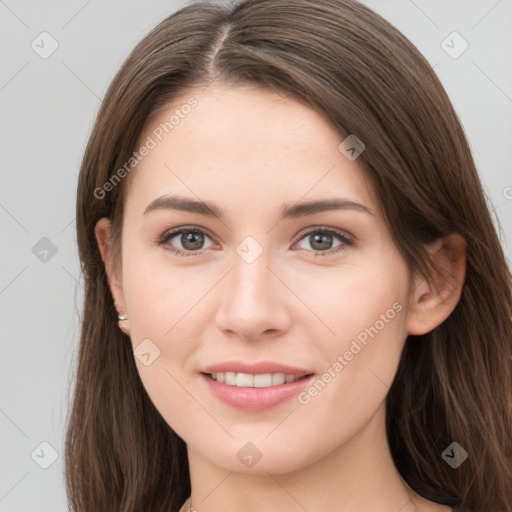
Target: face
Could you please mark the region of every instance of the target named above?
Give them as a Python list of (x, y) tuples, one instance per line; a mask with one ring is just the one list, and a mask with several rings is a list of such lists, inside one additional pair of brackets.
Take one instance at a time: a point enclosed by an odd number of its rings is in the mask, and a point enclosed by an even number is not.
[[(171, 107), (158, 113), (141, 136), (138, 147), (152, 139), (155, 143), (129, 177), (122, 234), (122, 272), (111, 280), (112, 291), (128, 317), (131, 339), (141, 380), (158, 411), (192, 451), (215, 465), (231, 471), (259, 473), (293, 471), (312, 464), (349, 443), (382, 408), (396, 371), (406, 335), (410, 303), (409, 270), (391, 239), (362, 163), (349, 160), (338, 148), (343, 139), (321, 115), (292, 99), (252, 87), (229, 88), (217, 85), (183, 94)], [(188, 211), (159, 198), (183, 199), (203, 206)], [(304, 203), (338, 200), (336, 208), (300, 207)], [(162, 127), (178, 109), (179, 114), (166, 134)], [(258, 457), (262, 457), (252, 468), (248, 457)]]

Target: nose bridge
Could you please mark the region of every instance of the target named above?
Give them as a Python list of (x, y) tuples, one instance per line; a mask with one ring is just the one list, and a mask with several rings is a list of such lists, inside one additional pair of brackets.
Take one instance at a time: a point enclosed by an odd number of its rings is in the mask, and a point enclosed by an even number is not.
[(262, 308), (270, 299), (270, 292), (273, 288), (272, 278), (276, 279), (272, 274), (269, 269), (271, 265), (270, 251), (265, 251), (261, 245), (256, 246), (254, 241), (244, 241), (236, 249), (237, 254), (234, 267), (232, 273), (230, 284), (232, 293), (228, 294), (236, 301), (237, 308)]
[(234, 331), (243, 337), (256, 338), (267, 330), (279, 330), (284, 328), (284, 321), (286, 317), (284, 305), (279, 302), (282, 298), (282, 293), (276, 288), (283, 286), (270, 269), (272, 264), (270, 251), (263, 250), (263, 246), (254, 239), (245, 239), (236, 249), (234, 265), (225, 284), (217, 315), (217, 323), (219, 328)]

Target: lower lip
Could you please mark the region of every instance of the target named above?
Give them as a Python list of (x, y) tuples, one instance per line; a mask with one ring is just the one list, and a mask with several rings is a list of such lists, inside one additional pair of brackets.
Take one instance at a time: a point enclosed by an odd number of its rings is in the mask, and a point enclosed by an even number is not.
[(285, 383), (280, 385), (262, 388), (241, 387), (229, 385), (217, 381), (205, 374), (200, 374), (201, 378), (205, 381), (212, 393), (223, 403), (240, 409), (258, 411), (268, 409), (276, 406), (286, 401), (299, 394), (304, 388), (310, 384), (315, 375), (312, 375), (294, 382)]

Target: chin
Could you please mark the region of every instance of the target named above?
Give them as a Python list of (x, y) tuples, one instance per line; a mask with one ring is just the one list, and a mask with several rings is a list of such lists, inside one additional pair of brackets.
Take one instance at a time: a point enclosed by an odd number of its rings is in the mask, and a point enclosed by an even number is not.
[[(241, 443), (232, 440), (229, 446), (224, 444), (222, 453), (212, 453), (202, 455), (212, 463), (228, 471), (244, 474), (265, 476), (269, 474), (278, 475), (298, 471), (315, 463), (326, 455), (318, 450), (306, 452), (300, 444), (292, 448), (281, 445), (273, 445), (267, 441), (266, 445), (262, 443), (246, 441)], [(308, 443), (310, 450), (312, 445)]]

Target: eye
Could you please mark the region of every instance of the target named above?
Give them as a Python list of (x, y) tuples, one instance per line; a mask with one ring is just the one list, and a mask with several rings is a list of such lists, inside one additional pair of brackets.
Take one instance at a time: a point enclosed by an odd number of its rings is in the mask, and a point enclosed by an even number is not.
[[(168, 231), (155, 241), (160, 245), (165, 246), (166, 249), (179, 256), (190, 256), (201, 254), (201, 251), (210, 247), (204, 247), (205, 239), (213, 239), (203, 230), (196, 227), (183, 227)], [(297, 243), (304, 241), (309, 241), (315, 256), (329, 256), (340, 252), (346, 249), (346, 247), (354, 245), (354, 239), (345, 232), (331, 228), (320, 227), (309, 231), (302, 236)], [(332, 250), (333, 240), (337, 238), (341, 242)]]
[[(325, 228), (321, 227), (308, 231), (305, 235), (304, 234), (298, 242), (307, 241), (315, 252), (314, 256), (327, 256), (335, 254), (345, 250), (347, 246), (354, 246), (354, 239), (344, 232), (330, 228)], [(331, 249), (334, 237), (340, 240), (340, 244), (335, 249)]]
[[(206, 232), (198, 228), (185, 227), (172, 230), (165, 233), (157, 240), (157, 244), (169, 246), (165, 248), (180, 256), (189, 256), (198, 254), (202, 249), (206, 249), (203, 246), (205, 238), (210, 238), (206, 233)], [(180, 245), (177, 249), (173, 247), (177, 242)], [(177, 241), (171, 244), (172, 239), (177, 239)]]

